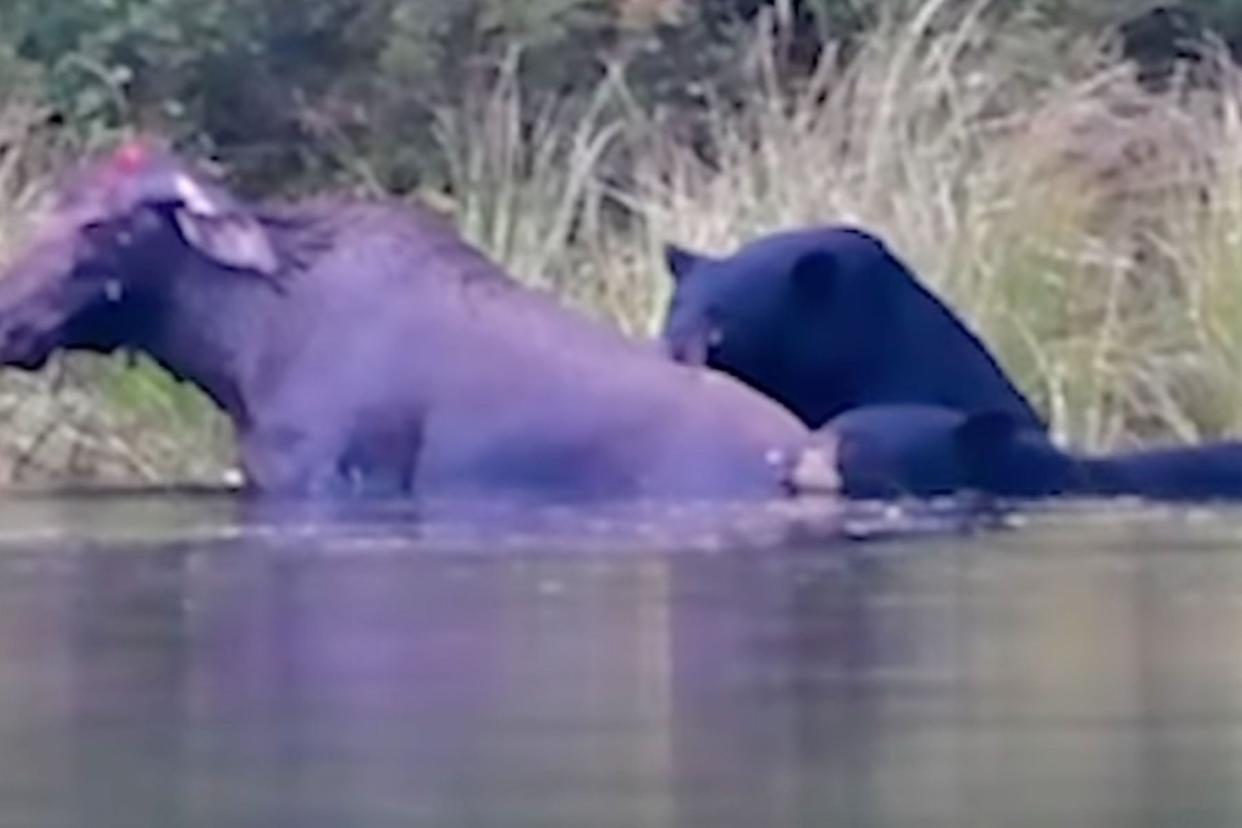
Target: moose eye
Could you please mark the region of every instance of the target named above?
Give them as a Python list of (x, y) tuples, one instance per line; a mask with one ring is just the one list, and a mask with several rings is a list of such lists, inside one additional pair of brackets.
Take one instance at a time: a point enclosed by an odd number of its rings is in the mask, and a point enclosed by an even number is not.
[(134, 246), (154, 227), (159, 225), (160, 220), (153, 210), (142, 209), (124, 216), (105, 219), (87, 224), (83, 229), (83, 233), (90, 243), (99, 251), (117, 250), (125, 250)]
[(82, 233), (91, 245), (99, 249), (104, 249), (118, 244), (125, 246), (128, 242), (122, 240), (127, 237), (133, 238), (128, 230), (120, 226), (115, 221), (100, 221), (87, 224), (82, 229)]

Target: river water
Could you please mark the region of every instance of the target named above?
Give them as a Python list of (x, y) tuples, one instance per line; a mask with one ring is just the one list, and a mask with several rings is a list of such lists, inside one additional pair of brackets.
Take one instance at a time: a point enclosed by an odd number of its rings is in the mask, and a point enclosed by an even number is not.
[(584, 515), (519, 509), (418, 515), (396, 507), (337, 513), (256, 508), (224, 495), (149, 494), (12, 498), (0, 504), (0, 826), (438, 826), (1201, 826), (1242, 824), (1242, 511), (1088, 504), (975, 523), (942, 511), (769, 507), (714, 514), (707, 507)]

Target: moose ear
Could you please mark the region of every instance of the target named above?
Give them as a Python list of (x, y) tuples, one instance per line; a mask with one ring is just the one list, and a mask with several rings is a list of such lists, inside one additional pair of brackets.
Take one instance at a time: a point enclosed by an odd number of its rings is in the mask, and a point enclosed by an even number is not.
[(265, 276), (272, 276), (278, 271), (279, 261), (268, 234), (254, 218), (243, 214), (201, 215), (185, 207), (178, 207), (173, 211), (177, 226), (188, 244), (208, 258), (226, 267), (254, 271)]
[(699, 264), (705, 261), (707, 257), (671, 243), (665, 245), (664, 252), (666, 265), (675, 282), (679, 282)]
[(838, 264), (836, 258), (832, 253), (820, 249), (802, 255), (795, 261), (790, 275), (792, 289), (801, 300), (808, 303), (822, 303), (830, 299), (834, 291)]
[(171, 186), (175, 204), (173, 214), (179, 230), (187, 243), (206, 257), (226, 267), (253, 271), (266, 276), (274, 275), (279, 267), (278, 257), (267, 233), (259, 222), (226, 194), (201, 184), (188, 174), (179, 172), (172, 177)]

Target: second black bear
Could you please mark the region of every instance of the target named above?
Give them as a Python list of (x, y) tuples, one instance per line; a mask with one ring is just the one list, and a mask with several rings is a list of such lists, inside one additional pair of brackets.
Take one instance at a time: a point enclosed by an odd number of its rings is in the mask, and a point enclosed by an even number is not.
[(835, 418), (818, 432), (831, 447), (842, 493), (853, 498), (948, 495), (967, 490), (1014, 498), (1058, 496), (1133, 496), (1162, 500), (1242, 499), (1242, 441), (1220, 441), (1194, 445), (1138, 449), (1102, 455), (1078, 455), (1057, 447), (1041, 432), (1020, 426), (1005, 412), (988, 412), (972, 415), (937, 406), (897, 405), (856, 408)]

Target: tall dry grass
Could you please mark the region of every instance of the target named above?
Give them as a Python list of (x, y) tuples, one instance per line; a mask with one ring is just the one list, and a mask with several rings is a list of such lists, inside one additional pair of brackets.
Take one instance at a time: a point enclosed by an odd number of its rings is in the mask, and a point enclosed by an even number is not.
[[(721, 253), (759, 235), (795, 225), (851, 221), (876, 231), (993, 346), (1001, 361), (1069, 443), (1096, 448), (1161, 439), (1189, 440), (1242, 431), (1242, 72), (1222, 55), (1206, 54), (1194, 78), (1157, 94), (1145, 91), (1108, 43), (1078, 41), (998, 12), (1004, 4), (926, 0), (904, 17), (887, 19), (847, 56), (829, 50), (813, 77), (794, 83), (781, 68), (782, 33), (761, 26), (746, 65), (747, 87), (719, 91), (690, 138), (678, 113), (651, 113), (635, 102), (619, 66), (588, 102), (544, 104), (523, 90), (513, 62), (490, 89), (464, 90), (462, 105), (443, 114), (439, 127), (453, 182), (435, 198), (473, 239), (521, 277), (644, 336), (654, 332), (668, 288), (661, 251), (666, 240)], [(214, 476), (228, 462), (227, 433), (201, 400), (172, 386), (149, 368), (131, 373), (113, 361), (71, 362), (33, 380), (4, 375), (0, 415), (17, 405), (28, 412), (0, 445), (0, 454), (32, 467), (155, 479)], [(0, 140), (0, 247), (19, 232), (57, 158), (22, 136)], [(0, 136), (11, 114), (0, 111)]]

